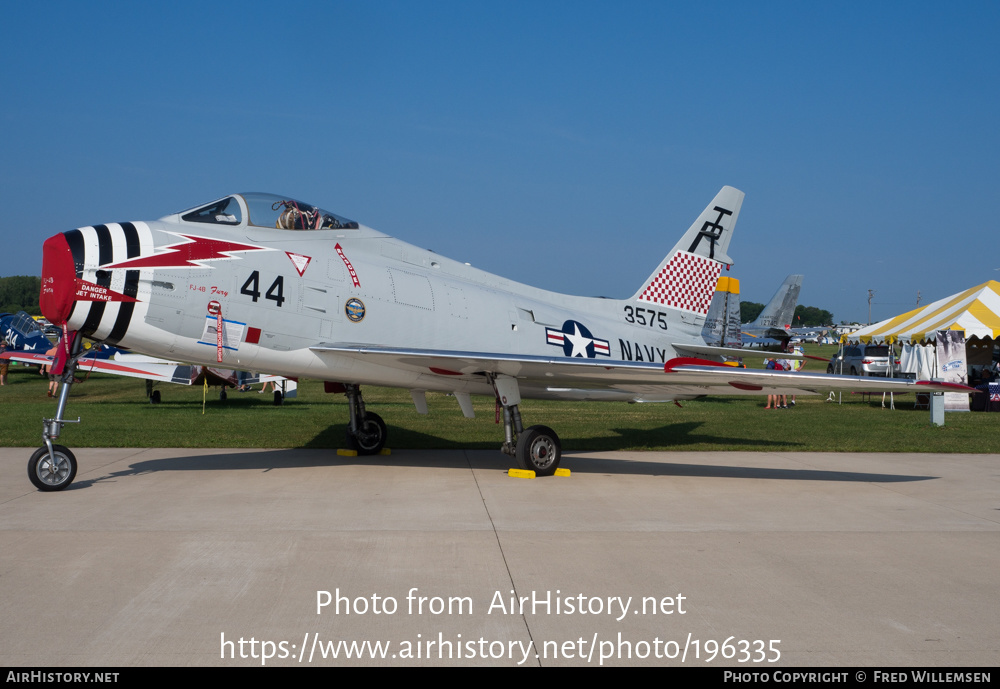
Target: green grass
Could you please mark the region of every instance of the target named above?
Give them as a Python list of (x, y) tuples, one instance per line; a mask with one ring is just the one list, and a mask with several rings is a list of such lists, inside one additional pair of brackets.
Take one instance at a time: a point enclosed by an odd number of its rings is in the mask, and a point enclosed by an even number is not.
[[(633, 404), (614, 402), (554, 402), (525, 400), (520, 408), (526, 425), (543, 424), (557, 430), (566, 451), (607, 450), (700, 450), (1000, 453), (1000, 414), (948, 413), (945, 427), (931, 426), (927, 410), (913, 410), (913, 394), (896, 396), (897, 410), (882, 409), (880, 395), (872, 402), (862, 401), (860, 395), (843, 394), (844, 404), (827, 403), (822, 396), (799, 397), (797, 406), (788, 410), (764, 410), (765, 397), (711, 397), (674, 404)], [(301, 381), (298, 398), (274, 408), (270, 395), (229, 391), (228, 403), (219, 402), (217, 388), (209, 389), (206, 410), (202, 415), (202, 389), (160, 384), (163, 403), (153, 406), (146, 401), (143, 381), (96, 374), (73, 388), (67, 413), (68, 418), (82, 417), (83, 423), (65, 426), (60, 441), (70, 447), (176, 447), (343, 448), (348, 413), (345, 396), (324, 393), (321, 381)], [(365, 387), (367, 408), (380, 414), (389, 426), (389, 448), (498, 448), (503, 438), (502, 426), (494, 423), (494, 400), (474, 397), (476, 419), (464, 419), (455, 400), (445, 394), (427, 393), (430, 415), (417, 415), (407, 390)], [(40, 446), (42, 418), (54, 415), (56, 402), (46, 397), (46, 381), (32, 369), (12, 366), (8, 386), (0, 388), (0, 446)]]

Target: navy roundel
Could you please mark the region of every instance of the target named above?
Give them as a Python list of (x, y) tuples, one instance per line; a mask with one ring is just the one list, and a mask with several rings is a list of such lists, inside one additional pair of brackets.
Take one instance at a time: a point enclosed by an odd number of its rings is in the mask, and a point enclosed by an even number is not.
[(608, 341), (594, 337), (587, 327), (581, 323), (573, 320), (566, 320), (563, 325), (562, 329), (546, 328), (546, 340), (548, 344), (562, 347), (565, 356), (569, 357), (590, 358), (596, 358), (596, 356), (610, 356), (610, 345)]

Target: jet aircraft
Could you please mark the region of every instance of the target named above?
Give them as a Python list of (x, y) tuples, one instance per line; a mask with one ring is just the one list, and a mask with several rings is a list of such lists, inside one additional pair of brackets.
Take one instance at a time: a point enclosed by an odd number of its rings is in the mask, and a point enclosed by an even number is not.
[(705, 344), (738, 348), (742, 347), (742, 336), (740, 318), (739, 280), (729, 277), (720, 277), (702, 329), (702, 334)]
[(61, 490), (73, 481), (77, 464), (70, 449), (53, 443), (63, 426), (69, 391), (84, 336), (164, 359), (324, 380), (328, 391), (344, 393), (349, 401), (348, 443), (362, 454), (378, 454), (387, 440), (387, 427), (379, 415), (365, 408), (362, 384), (409, 388), (418, 413), (427, 413), (426, 390), (452, 392), (466, 416), (472, 416), (471, 394), (494, 396), (504, 415), (504, 451), (538, 475), (553, 474), (563, 452), (557, 432), (544, 425), (523, 426), (520, 399), (669, 401), (710, 394), (807, 394), (834, 388), (865, 390), (902, 389), (915, 382), (740, 369), (722, 363), (722, 355), (739, 356), (743, 350), (706, 344), (702, 331), (721, 271), (732, 264), (728, 251), (745, 194), (725, 186), (629, 298), (619, 300), (564, 295), (520, 284), (424, 250), (326, 210), (284, 196), (256, 193), (236, 194), (152, 221), (93, 225), (57, 234), (44, 242), (41, 306), (46, 318), (67, 329), (54, 369), (64, 380), (55, 417), (44, 421), (44, 444), (29, 460), (29, 477), (42, 490)]
[(803, 280), (803, 275), (788, 275), (756, 320), (741, 327), (742, 334), (746, 337), (743, 344), (748, 347), (780, 346), (783, 350), (792, 336), (792, 322)]

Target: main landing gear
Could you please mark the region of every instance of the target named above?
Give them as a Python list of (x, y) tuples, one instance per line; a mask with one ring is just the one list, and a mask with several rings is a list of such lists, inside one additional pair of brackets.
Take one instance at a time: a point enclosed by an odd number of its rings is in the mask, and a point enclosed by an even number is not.
[(34, 452), (29, 460), (27, 468), (29, 479), (39, 490), (47, 492), (63, 490), (73, 482), (78, 466), (76, 458), (70, 450), (64, 446), (52, 443), (59, 437), (63, 425), (70, 423), (79, 423), (81, 419), (67, 420), (63, 418), (78, 361), (84, 352), (82, 348), (82, 335), (78, 332), (71, 332), (72, 342), (61, 380), (62, 383), (55, 418), (43, 420), (43, 437), (45, 445)]
[(562, 449), (558, 435), (550, 427), (539, 425), (523, 428), (519, 409), (520, 397), (517, 379), (503, 375), (490, 375), (488, 377), (494, 388), (497, 399), (502, 407), (503, 413), (505, 440), (500, 450), (515, 458), (520, 468), (533, 471), (539, 476), (548, 476), (554, 474), (560, 462)]
[[(514, 457), (522, 469), (534, 471), (537, 476), (546, 476), (554, 474), (560, 462), (562, 450), (558, 435), (551, 428), (541, 425), (523, 427), (519, 409), (520, 395), (517, 380), (510, 376), (490, 373), (487, 377), (503, 410), (505, 440), (500, 451)], [(381, 417), (375, 413), (366, 411), (360, 388), (357, 384), (327, 383), (327, 392), (345, 393), (349, 403), (350, 421), (346, 431), (347, 446), (357, 451), (359, 455), (377, 455), (384, 447), (387, 437), (387, 428)]]
[(349, 402), (350, 420), (346, 434), (348, 447), (357, 451), (359, 455), (372, 455), (379, 454), (384, 447), (387, 437), (387, 427), (380, 415), (366, 411), (359, 385), (349, 384), (344, 384), (345, 392)]

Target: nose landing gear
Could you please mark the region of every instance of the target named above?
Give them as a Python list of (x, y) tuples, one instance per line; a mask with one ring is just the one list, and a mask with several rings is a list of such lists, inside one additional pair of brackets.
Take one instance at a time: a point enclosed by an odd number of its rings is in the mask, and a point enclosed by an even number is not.
[(71, 484), (75, 477), (78, 466), (76, 458), (67, 447), (52, 442), (59, 437), (63, 425), (70, 423), (79, 423), (81, 419), (69, 420), (63, 418), (70, 390), (74, 382), (74, 375), (79, 359), (83, 354), (81, 333), (74, 331), (65, 336), (71, 339), (69, 354), (61, 379), (62, 383), (55, 418), (43, 419), (43, 438), (45, 445), (34, 452), (28, 463), (28, 477), (39, 490), (48, 492), (62, 490)]

